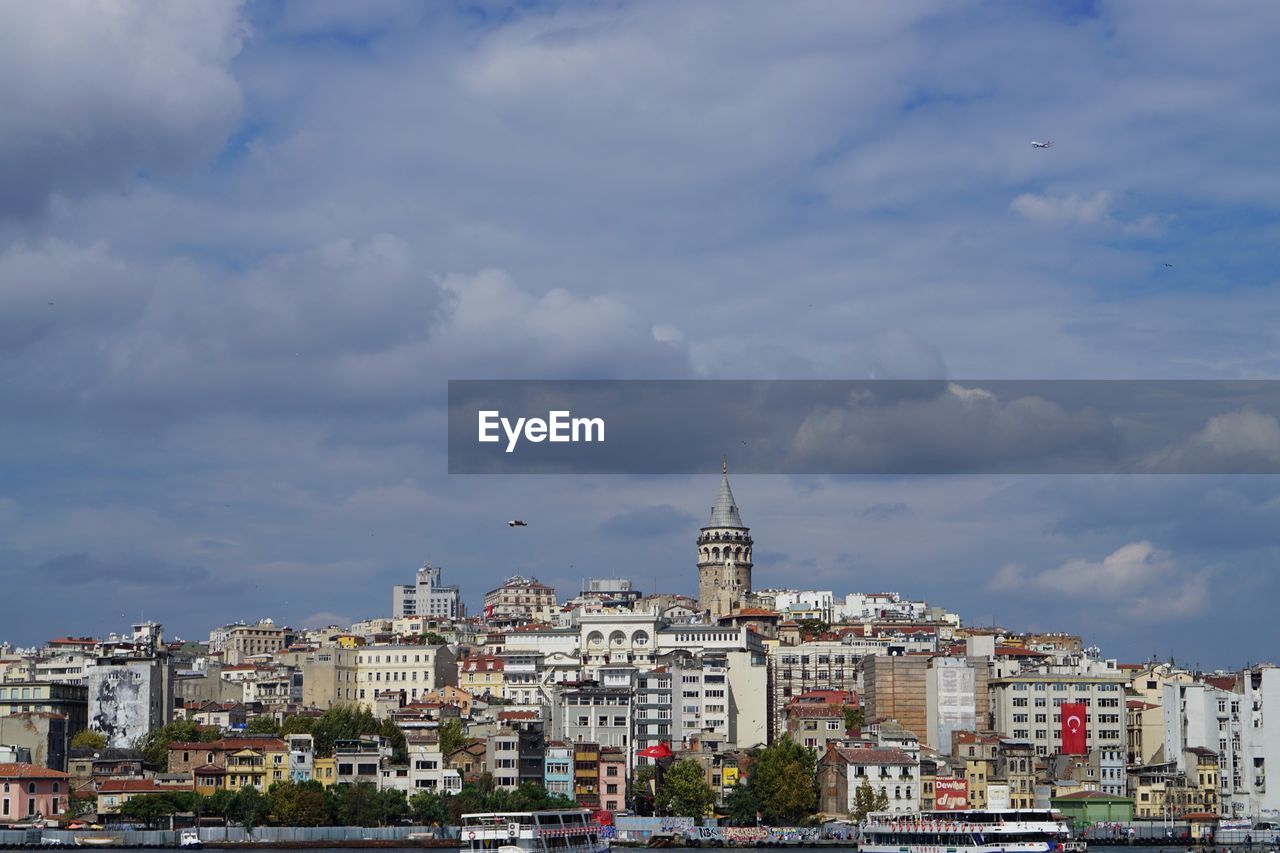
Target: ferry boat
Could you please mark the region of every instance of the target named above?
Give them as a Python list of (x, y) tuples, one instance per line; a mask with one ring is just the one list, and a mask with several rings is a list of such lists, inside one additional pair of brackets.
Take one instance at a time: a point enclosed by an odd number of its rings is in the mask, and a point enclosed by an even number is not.
[(499, 812), (463, 814), (459, 840), (466, 846), (461, 849), (472, 851), (492, 851), (496, 853), (608, 853), (610, 844), (600, 839), (600, 826), (591, 820), (591, 812), (585, 809), (570, 809), (527, 812)]
[(858, 846), (860, 853), (1085, 853), (1085, 842), (1071, 839), (1068, 824), (1051, 810), (1010, 809), (1006, 810), (965, 810), (924, 812), (919, 814), (876, 813), (868, 816), (859, 827)]

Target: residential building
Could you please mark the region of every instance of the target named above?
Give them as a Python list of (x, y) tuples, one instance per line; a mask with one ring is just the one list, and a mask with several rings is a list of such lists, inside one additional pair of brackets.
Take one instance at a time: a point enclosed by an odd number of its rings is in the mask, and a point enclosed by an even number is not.
[(294, 746), (275, 736), (250, 736), (230, 737), (210, 742), (174, 742), (169, 745), (167, 769), (171, 773), (185, 773), (194, 776), (198, 788), (223, 787), (232, 791), (249, 785), (264, 791), (276, 782), (287, 781), (291, 778), (294, 764)]
[(819, 755), (825, 754), (829, 743), (843, 741), (846, 732), (844, 707), (821, 702), (801, 702), (794, 700), (784, 711), (786, 733), (793, 741), (813, 750)]
[(600, 807), (599, 771), (600, 755), (600, 744), (584, 742), (574, 742), (573, 747), (574, 775), (574, 798), (583, 808), (596, 809)]
[[(634, 697), (634, 747), (637, 752), (662, 743), (671, 748), (673, 743), (679, 745), (681, 735), (674, 730), (673, 711), (673, 673), (670, 667), (660, 666), (646, 672), (638, 672)], [(635, 760), (642, 764), (653, 763), (653, 760), (640, 756)]]
[(628, 687), (605, 687), (589, 683), (566, 685), (559, 691), (552, 709), (551, 739), (579, 743), (589, 743), (597, 746), (613, 746), (630, 750), (632, 742), (632, 705), (633, 691)]
[(626, 807), (627, 797), (627, 756), (624, 750), (614, 747), (602, 747), (600, 751), (599, 768), (600, 808), (613, 812), (620, 811)]
[(480, 654), (458, 659), (458, 687), (474, 696), (500, 699), (505, 697), (503, 672), (505, 659), (500, 655)]
[(336, 765), (336, 784), (347, 784), (363, 782), (382, 787), (382, 770), (391, 759), (391, 749), (386, 739), (376, 736), (362, 736), (355, 739), (340, 740), (335, 742), (333, 755)]
[(1062, 726), (1060, 706), (1066, 703), (1082, 703), (1087, 706), (1086, 725), (1086, 749), (1126, 749), (1127, 740), (1124, 703), (1126, 676), (1119, 672), (1059, 672), (1025, 671), (1018, 674), (991, 679), (988, 690), (995, 730), (1006, 737), (1030, 741), (1038, 757), (1061, 752), (1062, 745), (1061, 734)]
[(558, 794), (570, 798), (574, 798), (574, 746), (562, 741), (549, 741), (546, 746), (544, 762), (544, 786), (549, 794)]
[(142, 653), (131, 656), (99, 657), (88, 670), (88, 726), (104, 735), (110, 747), (129, 747), (148, 732), (171, 722), (174, 705), (174, 666), (168, 655), (158, 650), (151, 653)]
[(88, 687), (78, 684), (31, 681), (16, 681), (0, 684), (0, 717), (37, 712), (58, 714), (64, 717), (69, 739), (88, 725)]
[(0, 763), (0, 822), (13, 822), (38, 816), (55, 819), (64, 814), (70, 790), (69, 777), (67, 773), (36, 766), (29, 763)]
[(333, 646), (293, 651), (285, 651), (275, 656), (277, 663), (296, 669), (302, 676), (301, 701), (304, 706), (327, 709), (336, 704), (356, 702), (359, 698), (357, 650), (353, 643), (350, 648)]
[(121, 778), (106, 780), (98, 784), (96, 791), (96, 808), (99, 820), (108, 821), (118, 817), (122, 806), (135, 797), (165, 793), (174, 789), (172, 787), (162, 785), (154, 778), (135, 777), (137, 778)]
[(519, 786), (520, 745), (518, 732), (508, 728), (501, 728), (487, 738), (486, 759), (486, 769), (493, 777), (495, 788), (513, 790)]
[(444, 586), (441, 581), (442, 569), (425, 562), (418, 570), (413, 584), (399, 585), (393, 588), (393, 602), (392, 613), (394, 618), (421, 617), (440, 619), (459, 619), (464, 615), (458, 586)]
[[(63, 771), (67, 770), (67, 756), (70, 740), (66, 717), (59, 713), (33, 711), (0, 716), (0, 743), (22, 748), (29, 756), (26, 761), (52, 770)], [(24, 761), (15, 757), (14, 761)]]
[(402, 690), (411, 701), (444, 685), (457, 685), (458, 674), (455, 655), (447, 646), (395, 645), (376, 645), (355, 649), (357, 671), (356, 676), (357, 700), (364, 708), (374, 709), (376, 694), (388, 690)]
[(292, 631), (286, 628), (276, 626), (272, 619), (264, 619), (254, 626), (245, 624), (228, 626), (221, 641), (224, 663), (234, 665), (243, 663), (250, 657), (273, 654), (289, 645), (292, 640)]
[(554, 621), (559, 610), (555, 590), (541, 583), (535, 578), (525, 578), (517, 575), (509, 578), (499, 587), (486, 593), (484, 599), (484, 617), (489, 623), (511, 625)]
[(920, 786), (919, 757), (900, 749), (864, 747), (852, 748), (839, 747), (832, 743), (818, 761), (819, 811), (825, 814), (847, 814), (854, 810), (856, 790), (866, 782), (875, 793), (883, 793), (889, 801), (886, 811), (895, 814), (919, 813), (920, 807)]
[(767, 659), (767, 740), (772, 741), (784, 731), (782, 714), (792, 698), (819, 689), (843, 690), (855, 695), (861, 689), (858, 663), (864, 656), (851, 642), (855, 639), (851, 636), (842, 640), (808, 642), (793, 646), (779, 646), (769, 649)]

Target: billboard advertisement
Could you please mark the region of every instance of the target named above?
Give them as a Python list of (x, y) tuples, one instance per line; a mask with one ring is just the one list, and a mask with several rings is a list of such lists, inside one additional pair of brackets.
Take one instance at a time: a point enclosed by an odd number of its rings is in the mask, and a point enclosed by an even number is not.
[(939, 778), (935, 780), (934, 786), (935, 798), (935, 809), (940, 810), (960, 810), (968, 808), (968, 787), (966, 779)]

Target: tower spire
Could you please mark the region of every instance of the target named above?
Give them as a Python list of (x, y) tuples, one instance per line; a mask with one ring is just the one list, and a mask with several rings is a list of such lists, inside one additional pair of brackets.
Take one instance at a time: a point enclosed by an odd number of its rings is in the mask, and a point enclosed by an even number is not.
[(724, 454), (722, 462), (722, 474), (727, 475), (727, 454)]

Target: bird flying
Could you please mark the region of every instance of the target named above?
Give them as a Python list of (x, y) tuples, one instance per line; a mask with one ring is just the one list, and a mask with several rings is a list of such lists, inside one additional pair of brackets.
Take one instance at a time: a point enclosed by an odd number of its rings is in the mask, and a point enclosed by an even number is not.
[(527, 522), (518, 519), (514, 519), (507, 522), (508, 526), (513, 528), (517, 527), (521, 527), (528, 526)]
[(1038, 148), (1047, 149), (1053, 146), (1053, 140), (1047, 140), (1043, 142), (1033, 140), (1031, 143), (1032, 146)]

